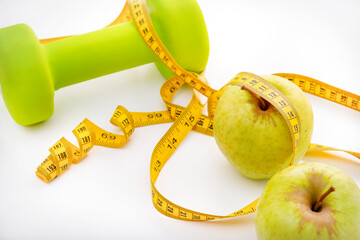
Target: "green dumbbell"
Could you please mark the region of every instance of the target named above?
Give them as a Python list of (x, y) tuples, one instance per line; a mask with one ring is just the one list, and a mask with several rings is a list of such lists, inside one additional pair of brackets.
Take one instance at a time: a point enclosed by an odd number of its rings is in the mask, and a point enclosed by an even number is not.
[[(82, 35), (74, 36), (45, 44), (41, 44), (30, 27), (24, 24), (20, 24), (0, 29), (0, 82), (4, 101), (11, 115), (16, 122), (22, 125), (29, 125), (46, 120), (53, 114), (54, 104), (54, 90), (111, 73), (154, 62), (162, 74), (168, 79), (172, 74), (163, 63), (162, 64), (146, 45), (141, 38), (132, 22), (127, 22)], [(205, 23), (200, 8), (195, 0), (147, 0), (147, 4), (153, 24), (160, 38), (174, 58), (184, 69), (199, 73), (204, 71), (207, 62), (209, 51), (208, 37)]]

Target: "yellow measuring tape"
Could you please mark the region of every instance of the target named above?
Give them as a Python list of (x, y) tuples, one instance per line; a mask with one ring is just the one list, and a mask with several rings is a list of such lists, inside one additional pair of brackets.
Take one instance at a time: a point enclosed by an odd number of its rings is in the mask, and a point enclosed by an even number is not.
[[(124, 135), (115, 134), (105, 131), (86, 119), (72, 131), (79, 144), (78, 148), (63, 138), (50, 148), (50, 154), (38, 168), (35, 174), (45, 182), (50, 182), (69, 168), (72, 163), (76, 163), (86, 156), (90, 149), (95, 145), (110, 147), (122, 147), (137, 127), (170, 122), (175, 122), (157, 144), (152, 154), (150, 166), (151, 188), (153, 204), (158, 211), (167, 216), (178, 219), (193, 221), (205, 221), (239, 216), (255, 212), (258, 199), (239, 210), (224, 216), (202, 213), (184, 208), (172, 202), (163, 196), (155, 187), (156, 181), (163, 167), (188, 133), (192, 130), (211, 136), (213, 135), (213, 117), (217, 101), (226, 88), (232, 85), (238, 85), (266, 100), (280, 112), (286, 121), (292, 136), (293, 144), (293, 159), (297, 150), (301, 127), (296, 110), (288, 99), (277, 89), (261, 77), (250, 73), (239, 73), (231, 81), (218, 91), (211, 88), (204, 77), (184, 70), (175, 61), (162, 43), (153, 26), (144, 0), (128, 0), (124, 12), (129, 13), (145, 43), (175, 75), (164, 83), (160, 92), (168, 111), (162, 111), (143, 113), (127, 111), (124, 107), (118, 106), (110, 121), (114, 125), (120, 127)], [(360, 112), (359, 102), (360, 96), (339, 89), (314, 79), (299, 75), (278, 73), (277, 75), (292, 81), (304, 91), (331, 101), (338, 103)], [(182, 87), (185, 83), (193, 87), (194, 91), (192, 99), (186, 108), (172, 103), (173, 98), (178, 89)], [(355, 152), (347, 151), (315, 144), (310, 144), (308, 151), (344, 151), (360, 159), (360, 154)], [(203, 105), (199, 99), (199, 92), (208, 98), (208, 116), (202, 114)], [(129, 19), (123, 15), (121, 19)]]

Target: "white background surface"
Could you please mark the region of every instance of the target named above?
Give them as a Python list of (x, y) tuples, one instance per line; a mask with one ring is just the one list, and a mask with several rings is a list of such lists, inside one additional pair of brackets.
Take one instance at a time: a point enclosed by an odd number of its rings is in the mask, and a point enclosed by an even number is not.
[[(150, 193), (149, 163), (153, 147), (171, 124), (167, 124), (136, 129), (129, 143), (123, 149), (109, 149), (95, 146), (88, 156), (49, 185), (38, 180), (33, 172), (48, 154), (47, 149), (63, 136), (76, 143), (71, 131), (86, 117), (107, 130), (118, 131), (108, 122), (117, 105), (123, 105), (131, 111), (148, 111), (165, 110), (158, 91), (164, 81), (154, 66), (150, 64), (62, 89), (55, 93), (55, 113), (51, 119), (43, 123), (29, 127), (18, 126), (11, 118), (1, 99), (0, 108), (0, 239), (256, 239), (254, 224), (255, 214), (225, 221), (209, 223), (198, 223), (173, 220), (158, 213), (152, 205)], [(212, 86), (218, 89), (240, 71), (249, 71), (259, 75), (280, 72), (291, 72), (306, 75), (355, 93), (360, 94), (360, 2), (356, 0), (331, 1), (327, 0), (306, 1), (286, 0), (229, 0), (219, 1), (199, 0), (208, 29), (211, 49), (206, 75)], [(227, 214), (239, 209), (260, 195), (267, 181), (252, 181), (238, 174), (227, 162), (218, 149), (213, 138), (192, 132), (185, 140), (167, 164), (159, 178), (157, 186), (160, 192), (176, 203), (194, 210), (217, 214)], [(124, 4), (122, 0), (52, 0), (0, 0), (0, 28), (22, 22), (31, 26), (39, 38), (84, 33), (101, 28), (117, 17)], [(309, 95), (313, 107), (315, 121), (313, 142), (360, 152), (360, 113)], [(303, 161), (320, 161), (337, 167), (348, 173), (360, 185), (360, 165), (358, 159), (346, 154), (337, 153), (306, 156)], [(177, 102), (186, 104), (192, 93), (188, 87), (177, 98)]]

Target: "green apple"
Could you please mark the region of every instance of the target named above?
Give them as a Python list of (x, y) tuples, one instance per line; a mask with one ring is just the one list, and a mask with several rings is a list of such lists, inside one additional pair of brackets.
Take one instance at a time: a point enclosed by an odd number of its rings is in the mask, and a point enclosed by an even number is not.
[(303, 163), (286, 168), (279, 172), (272, 177), (266, 185), (258, 203), (256, 214), (255, 224), (257, 236), (259, 240), (267, 239), (286, 240), (290, 239), (319, 240), (329, 239), (356, 240), (360, 240), (360, 192), (359, 188), (350, 176), (340, 170), (325, 164), (317, 163)]
[[(234, 168), (246, 177), (254, 179), (266, 179), (270, 177), (280, 170), (286, 168), (291, 162), (293, 150), (293, 143), (289, 128), (281, 113), (274, 107), (270, 105), (264, 110), (260, 107), (260, 103), (259, 99), (247, 90), (236, 85), (232, 85), (226, 89), (220, 98), (217, 104), (214, 117), (214, 133), (215, 139), (221, 151)], [(307, 98), (300, 88), (288, 80), (274, 75), (266, 75), (261, 77), (268, 81), (285, 95), (296, 109), (299, 116), (301, 127), (298, 149), (295, 156), (294, 163), (298, 162), (302, 158), (306, 152), (311, 139), (313, 127), (313, 114), (311, 105)]]

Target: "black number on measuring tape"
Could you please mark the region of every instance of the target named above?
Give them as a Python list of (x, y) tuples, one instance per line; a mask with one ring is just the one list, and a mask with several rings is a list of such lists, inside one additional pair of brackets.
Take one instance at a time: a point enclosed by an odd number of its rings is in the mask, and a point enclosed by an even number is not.
[(123, 120), (122, 123), (124, 127), (128, 125), (130, 123), (128, 119), (129, 118), (127, 118)]
[[(130, 129), (127, 134), (128, 138), (133, 132), (133, 129)], [(115, 138), (114, 137), (114, 139), (115, 139)]]
[(167, 212), (172, 213), (174, 212), (174, 208), (170, 206), (167, 207)]
[(68, 168), (68, 164), (66, 164), (62, 166), (61, 169), (63, 171), (64, 171)]
[(197, 123), (197, 125), (202, 126), (204, 125), (204, 121), (205, 119), (201, 117)]
[(185, 80), (187, 76), (186, 74), (182, 73), (181, 72), (180, 77), (181, 79)]
[(268, 94), (271, 98), (273, 98), (279, 96), (274, 92), (272, 92)]
[(163, 204), (163, 201), (162, 200), (158, 198), (157, 201), (157, 203), (161, 208)]
[(160, 167), (161, 165), (161, 163), (158, 159), (156, 163), (157, 167)]
[(341, 97), (341, 101), (342, 103), (346, 103), (347, 99), (347, 96), (342, 95)]
[(320, 89), (320, 95), (323, 95), (324, 96), (326, 92), (326, 89), (322, 87)]
[(336, 92), (333, 92), (333, 90), (330, 94), (330, 99), (334, 99), (335, 101), (336, 97)]
[(299, 131), (298, 126), (297, 124), (293, 126), (295, 134), (296, 133)]
[(115, 118), (119, 117), (122, 113), (121, 111), (116, 111), (113, 115), (114, 119)]
[(87, 143), (90, 142), (90, 136), (86, 136), (82, 138), (83, 143)]
[(354, 107), (358, 106), (358, 101), (356, 100), (352, 100), (352, 102), (351, 106)]
[(310, 85), (310, 91), (315, 91), (316, 85), (315, 83), (311, 82)]
[(304, 88), (305, 86), (305, 81), (304, 80), (300, 80), (299, 82), (299, 86), (300, 88)]
[(77, 129), (77, 130), (79, 133), (85, 131), (87, 129), (85, 128), (87, 127), (83, 126), (82, 127)]
[(143, 30), (143, 35), (146, 35), (149, 31), (147, 27), (146, 26)]
[[(251, 80), (249, 83), (249, 84), (254, 85), (258, 83), (258, 81), (256, 80)], [(245, 78), (241, 79), (245, 81), (247, 79)]]
[(53, 164), (51, 164), (47, 169), (50, 173), (56, 170), (56, 166)]
[(198, 91), (201, 93), (205, 93), (206, 91), (207, 90), (203, 87), (201, 87)]
[(60, 160), (62, 159), (66, 159), (67, 157), (67, 153), (66, 152), (62, 152), (57, 155)]
[(88, 147), (84, 149), (83, 152), (85, 154), (86, 154), (90, 151), (91, 147)]
[(164, 57), (162, 59), (166, 64), (169, 60), (167, 56), (165, 54)]
[(287, 112), (287, 114), (290, 118), (294, 118), (294, 114), (291, 110), (290, 112)]
[(136, 16), (142, 15), (141, 14), (141, 10), (137, 10), (139, 11), (135, 12)]
[(263, 85), (259, 87), (259, 90), (264, 91), (268, 89), (266, 86)]
[(180, 210), (180, 216), (186, 218), (187, 217), (187, 213), (183, 211)]
[(182, 111), (177, 109), (176, 110), (175, 114), (176, 116), (176, 117), (180, 116)]
[(175, 65), (171, 65), (171, 69), (174, 73), (175, 72), (177, 71), (177, 67)]
[(282, 101), (277, 102), (282, 106), (280, 107), (284, 107), (287, 106), (286, 102), (282, 100)]
[(53, 146), (53, 149), (55, 150), (63, 146), (61, 142), (58, 143)]
[(148, 40), (148, 42), (150, 45), (154, 42), (154, 38), (151, 36)]

